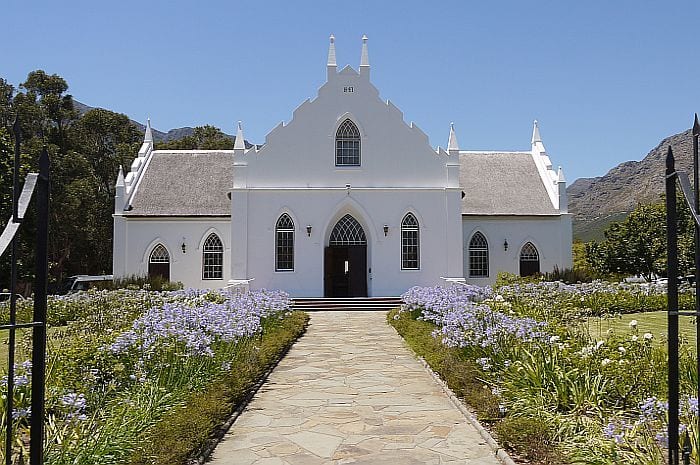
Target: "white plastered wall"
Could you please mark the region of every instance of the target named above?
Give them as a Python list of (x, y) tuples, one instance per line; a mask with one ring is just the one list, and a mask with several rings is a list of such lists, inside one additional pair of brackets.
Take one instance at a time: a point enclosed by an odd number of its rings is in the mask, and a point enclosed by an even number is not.
[[(224, 288), (230, 278), (230, 219), (198, 217), (188, 218), (148, 217), (135, 217), (115, 216), (114, 276), (119, 277), (134, 275), (147, 275), (149, 254), (159, 242), (165, 246), (170, 256), (170, 280), (183, 283), (185, 287), (202, 288)], [(217, 233), (224, 247), (223, 279), (215, 280), (202, 280), (202, 244), (211, 232)], [(184, 242), (185, 252), (181, 249)]]
[[(572, 268), (572, 251), (571, 246), (572, 236), (571, 215), (564, 214), (557, 216), (463, 216), (463, 237), (462, 242), (464, 258), (464, 276), (468, 284), (481, 285), (494, 285), (498, 272), (503, 271), (519, 275), (519, 256), (522, 246), (531, 241), (540, 254), (540, 272), (551, 272), (556, 265), (559, 269)], [(486, 238), (489, 246), (489, 276), (485, 278), (474, 278), (469, 276), (469, 252), (468, 247), (472, 236), (476, 231), (480, 231)], [(508, 244), (508, 250), (504, 250), (506, 240)]]

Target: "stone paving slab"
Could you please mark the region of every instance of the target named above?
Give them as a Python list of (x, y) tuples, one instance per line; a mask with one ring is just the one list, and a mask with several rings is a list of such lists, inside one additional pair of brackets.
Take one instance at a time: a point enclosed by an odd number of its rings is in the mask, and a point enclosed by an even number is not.
[(394, 329), (386, 324), (384, 312), (333, 312), (312, 312), (308, 330), (282, 360), (213, 452), (210, 463), (214, 465), (301, 465), (334, 464), (379, 465), (446, 464), (495, 465), (500, 463), (478, 432), (452, 404), (443, 390), (410, 352)]

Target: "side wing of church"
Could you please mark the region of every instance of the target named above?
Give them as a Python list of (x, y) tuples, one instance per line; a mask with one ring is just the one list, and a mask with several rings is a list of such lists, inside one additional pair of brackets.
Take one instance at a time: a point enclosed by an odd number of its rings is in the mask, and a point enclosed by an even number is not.
[(294, 111), (291, 120), (272, 129), (262, 146), (246, 147), (240, 122), (233, 151), (155, 151), (149, 123), (143, 145), (126, 176), (120, 172), (117, 182), (114, 219), (114, 276), (160, 275), (189, 287), (212, 288), (235, 286), (254, 288), (279, 288), (299, 297), (398, 296), (413, 285), (436, 285), (451, 279), (481, 285), (492, 284), (500, 270), (525, 275), (571, 267), (571, 216), (567, 213), (566, 186), (561, 169), (554, 171), (535, 124), (529, 152), (472, 152), (459, 150), (454, 127), (450, 128), (447, 150), (430, 148), (428, 137), (413, 123), (407, 125), (399, 108), (379, 98), (379, 91), (371, 84), (366, 36), (363, 41), (359, 71), (347, 66), (338, 72), (332, 36), (327, 63), (327, 79), (314, 99), (306, 100)]

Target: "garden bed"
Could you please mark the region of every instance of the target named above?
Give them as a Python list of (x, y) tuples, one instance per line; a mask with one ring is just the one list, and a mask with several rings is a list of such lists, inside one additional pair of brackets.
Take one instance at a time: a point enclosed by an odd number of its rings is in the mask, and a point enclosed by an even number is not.
[[(538, 464), (578, 463), (628, 463), (661, 464), (666, 453), (666, 356), (664, 346), (657, 343), (658, 337), (634, 324), (610, 332), (590, 334), (581, 323), (592, 314), (607, 314), (610, 302), (625, 302), (631, 298), (641, 299), (648, 295), (649, 289), (637, 290), (626, 286), (598, 284), (593, 297), (589, 286), (566, 286), (560, 283), (509, 284), (495, 290), (465, 286), (446, 288), (414, 288), (404, 295), (404, 308), (389, 314), (389, 321), (415, 350), (477, 414), (515, 458)], [(688, 344), (681, 347), (682, 431), (688, 431), (693, 445), (697, 444), (697, 400), (693, 395), (697, 380), (694, 355)], [(585, 302), (602, 302), (606, 309), (581, 305)], [(694, 446), (693, 459), (697, 462), (698, 452)], [(654, 291), (653, 299), (659, 301), (658, 291)]]
[[(184, 464), (200, 455), (246, 394), (304, 331), (308, 315), (289, 311), (289, 297), (282, 292), (258, 291), (242, 294), (201, 291), (148, 292), (141, 289), (82, 293), (62, 298), (53, 298), (49, 303), (49, 321), (62, 326), (49, 337), (47, 372), (47, 412), (45, 455), (47, 464)], [(27, 447), (22, 438), (28, 433), (31, 368), (30, 363), (19, 363), (14, 413), (16, 430), (15, 454)], [(22, 342), (28, 347), (31, 342), (27, 335)], [(29, 311), (22, 307), (20, 316)], [(30, 353), (27, 347), (19, 353)], [(3, 416), (8, 407), (3, 403)]]

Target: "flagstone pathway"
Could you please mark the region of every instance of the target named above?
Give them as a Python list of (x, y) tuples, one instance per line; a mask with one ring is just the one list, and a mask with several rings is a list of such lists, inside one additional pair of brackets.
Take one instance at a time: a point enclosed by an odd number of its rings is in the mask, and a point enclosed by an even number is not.
[(308, 330), (273, 371), (268, 379), (216, 448), (209, 463), (213, 465), (281, 465), (358, 464), (377, 465), (472, 464), (495, 465), (500, 463), (478, 432), (452, 404), (442, 389), (405, 345), (393, 328), (385, 323), (385, 312), (312, 312)]

